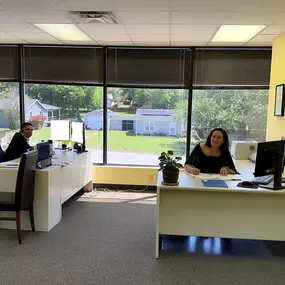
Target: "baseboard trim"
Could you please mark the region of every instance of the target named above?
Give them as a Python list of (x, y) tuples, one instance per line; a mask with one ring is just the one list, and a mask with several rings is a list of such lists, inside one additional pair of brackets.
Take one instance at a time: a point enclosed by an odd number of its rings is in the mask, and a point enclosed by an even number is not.
[(142, 190), (149, 191), (155, 191), (156, 193), (157, 187), (155, 186), (148, 186), (148, 187), (145, 185), (133, 185), (111, 184), (107, 184), (93, 183), (93, 188), (106, 188), (112, 190), (120, 189), (121, 190), (131, 190), (140, 191), (138, 190), (144, 191)]

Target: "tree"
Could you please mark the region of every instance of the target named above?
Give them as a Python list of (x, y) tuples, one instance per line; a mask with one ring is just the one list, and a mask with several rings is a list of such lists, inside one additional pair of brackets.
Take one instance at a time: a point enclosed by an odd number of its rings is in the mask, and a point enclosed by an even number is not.
[(258, 138), (263, 139), (267, 117), (268, 90), (195, 90), (193, 96), (192, 125), (201, 137), (205, 137), (209, 130), (216, 127), (223, 127), (230, 133), (235, 133), (239, 134), (241, 140), (247, 137)]
[(88, 111), (104, 107), (103, 106), (103, 89), (100, 87), (83, 86), (71, 85), (62, 85), (40, 84), (28, 84), (26, 87), (26, 92), (29, 97), (38, 100), (42, 103), (53, 105), (57, 106), (62, 108), (62, 112), (63, 116), (80, 116), (80, 111)]
[(19, 95), (19, 91), (18, 84), (13, 82), (14, 83), (9, 83), (5, 84), (5, 86), (0, 87), (1, 90), (2, 88), (2, 96), (6, 99), (8, 99), (10, 103), (10, 107), (3, 110), (5, 115), (7, 118), (9, 122), (9, 128), (13, 130), (18, 129), (20, 125), (20, 116)]

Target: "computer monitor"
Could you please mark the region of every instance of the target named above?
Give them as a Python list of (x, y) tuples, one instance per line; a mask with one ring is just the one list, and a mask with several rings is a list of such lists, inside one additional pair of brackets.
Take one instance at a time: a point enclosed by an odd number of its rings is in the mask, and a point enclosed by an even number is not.
[(84, 143), (84, 123), (82, 122), (71, 122), (71, 141), (76, 142), (82, 144)]
[(71, 122), (71, 141), (72, 141), (78, 144), (81, 144), (81, 151), (85, 151), (85, 127), (83, 122)]
[(38, 168), (42, 168), (41, 169), (52, 165), (52, 163), (50, 151), (50, 144), (47, 140), (47, 142), (43, 142), (39, 143), (36, 145), (38, 152)]
[(51, 140), (56, 141), (61, 141), (65, 140), (69, 141), (70, 139), (70, 124), (69, 120), (51, 120), (51, 126), (50, 124), (51, 132)]
[(276, 190), (284, 189), (285, 187), (282, 187), (282, 176), (284, 160), (284, 156), (285, 140), (281, 140), (277, 141), (273, 141), (258, 143), (256, 161), (254, 175), (255, 177), (267, 175), (272, 174), (274, 175), (274, 184), (272, 185), (260, 186), (260, 187), (269, 189)]

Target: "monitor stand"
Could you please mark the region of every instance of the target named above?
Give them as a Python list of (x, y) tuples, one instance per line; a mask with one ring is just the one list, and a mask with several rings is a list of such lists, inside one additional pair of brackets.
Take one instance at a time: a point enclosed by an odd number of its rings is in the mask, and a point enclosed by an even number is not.
[(276, 152), (274, 156), (274, 178), (273, 185), (259, 185), (259, 187), (272, 190), (278, 190), (285, 189), (285, 186), (282, 186), (282, 181), (283, 163), (283, 156), (282, 159), (279, 152)]

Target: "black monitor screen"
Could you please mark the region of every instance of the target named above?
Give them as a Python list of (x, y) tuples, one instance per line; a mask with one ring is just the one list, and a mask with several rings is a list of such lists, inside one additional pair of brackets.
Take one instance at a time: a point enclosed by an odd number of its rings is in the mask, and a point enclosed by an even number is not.
[(256, 160), (254, 176), (261, 176), (283, 172), (283, 166), (284, 154), (285, 140), (281, 140), (279, 141), (274, 141), (258, 143), (257, 153)]
[(38, 156), (38, 162), (39, 162), (46, 159), (51, 157), (50, 152), (50, 146), (49, 142), (42, 142), (37, 144)]

